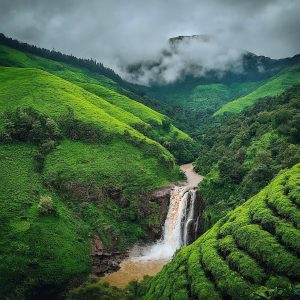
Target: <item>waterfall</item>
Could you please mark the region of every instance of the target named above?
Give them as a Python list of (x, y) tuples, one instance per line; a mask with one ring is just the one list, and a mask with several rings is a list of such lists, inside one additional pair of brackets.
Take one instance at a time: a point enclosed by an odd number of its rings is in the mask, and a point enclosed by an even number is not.
[[(186, 221), (185, 222), (183, 234), (184, 234), (183, 239), (183, 245), (188, 245), (191, 241), (190, 233), (194, 230), (196, 229), (195, 218), (195, 207), (196, 195), (196, 191), (194, 190), (190, 190), (189, 193), (190, 197), (190, 201), (189, 204), (190, 204)], [(197, 215), (196, 221), (198, 220), (198, 216)]]
[(195, 240), (196, 236), (198, 215), (199, 215), (199, 205), (195, 205), (197, 201), (196, 196), (196, 190), (186, 187), (181, 187), (175, 186), (171, 193), (169, 207), (163, 230), (163, 234), (162, 239), (148, 249), (146, 249), (140, 259), (148, 260), (157, 259), (169, 259), (175, 252), (178, 249), (189, 244)]
[(183, 222), (186, 215), (186, 211), (187, 203), (189, 197), (189, 193), (187, 192), (185, 188), (179, 187), (175, 187), (171, 194), (169, 208), (167, 216), (164, 227), (163, 236), (163, 243), (170, 246), (170, 248), (174, 249), (174, 252), (179, 248), (184, 245), (183, 243), (182, 236)]

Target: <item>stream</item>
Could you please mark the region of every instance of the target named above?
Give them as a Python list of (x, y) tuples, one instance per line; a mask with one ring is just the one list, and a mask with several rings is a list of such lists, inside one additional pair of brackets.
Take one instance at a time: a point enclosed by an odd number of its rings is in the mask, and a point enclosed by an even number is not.
[(203, 177), (195, 172), (191, 163), (185, 164), (180, 167), (185, 174), (187, 179), (184, 183), (179, 186), (175, 186), (171, 193), (167, 217), (164, 226), (162, 238), (155, 243), (150, 245), (137, 245), (132, 248), (128, 257), (122, 262), (119, 270), (103, 277), (103, 279), (118, 287), (125, 287), (130, 281), (143, 279), (144, 275), (148, 275), (152, 276), (159, 272), (166, 263), (170, 261), (176, 250), (194, 241), (197, 236), (197, 230), (199, 222), (199, 215), (197, 212), (199, 209), (199, 204), (196, 200), (196, 189), (199, 182), (203, 180)]

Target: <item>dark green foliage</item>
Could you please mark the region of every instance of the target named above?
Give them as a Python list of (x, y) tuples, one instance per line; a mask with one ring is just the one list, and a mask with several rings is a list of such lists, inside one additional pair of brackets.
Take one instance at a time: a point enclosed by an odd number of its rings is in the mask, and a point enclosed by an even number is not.
[(84, 300), (82, 299), (89, 300), (122, 300), (129, 299), (130, 295), (129, 293), (124, 290), (123, 290), (111, 285), (107, 282), (100, 281), (91, 283), (88, 282), (80, 287), (71, 291), (68, 296), (67, 299), (72, 300)]
[(50, 153), (56, 146), (62, 137), (60, 129), (57, 123), (52, 118), (40, 113), (32, 107), (22, 109), (18, 107), (16, 111), (4, 112), (2, 117), (4, 125), (4, 130), (0, 134), (0, 141), (6, 142), (15, 141), (21, 141), (34, 144), (39, 146), (39, 150), (35, 156), (35, 170), (40, 172), (43, 168), (46, 155)]
[[(300, 199), (300, 163), (290, 170), (275, 178), (272, 183), (245, 203), (231, 212), (223, 218), (191, 245), (178, 251), (172, 261), (164, 267), (160, 273), (150, 280), (148, 288), (143, 299), (151, 300), (158, 299), (177, 299), (177, 293), (176, 286), (186, 289), (186, 295), (191, 299), (292, 299), (299, 294), (300, 270), (300, 259), (295, 253), (299, 248), (299, 230), (290, 221), (291, 207), (285, 217), (279, 217), (268, 204), (268, 199), (273, 199), (273, 203), (279, 206), (283, 197), (286, 199), (285, 207)], [(184, 292), (180, 288), (180, 294), (185, 300)], [(296, 216), (295, 211), (293, 215), (295, 220)], [(183, 278), (187, 278), (186, 283)]]
[(54, 60), (69, 63), (81, 67), (86, 68), (93, 72), (98, 72), (103, 75), (113, 79), (117, 82), (123, 82), (121, 78), (111, 69), (104, 67), (102, 63), (96, 62), (96, 60), (88, 59), (78, 58), (72, 55), (67, 55), (60, 52), (54, 50), (50, 50), (43, 48), (39, 48), (39, 47), (20, 42), (16, 40), (6, 37), (4, 34), (0, 33), (0, 43), (24, 52), (28, 52), (39, 56)]
[(300, 86), (296, 86), (278, 97), (261, 99), (252, 107), (238, 115), (229, 115), (223, 118), (221, 125), (217, 119), (210, 129), (200, 137), (201, 145), (200, 154), (196, 162), (196, 168), (200, 174), (206, 175), (200, 187), (206, 202), (206, 210), (211, 211), (215, 217), (213, 223), (226, 213), (217, 208), (223, 206), (222, 210), (230, 210), (265, 187), (280, 170), (289, 168), (300, 161), (300, 147), (298, 138), (299, 130), (299, 116)]
[(13, 112), (5, 112), (2, 117), (4, 124), (4, 135), (9, 139), (28, 142), (40, 145), (44, 143), (48, 143), (48, 149), (49, 147), (49, 141), (55, 141), (59, 139), (61, 135), (59, 128), (56, 122), (51, 118), (45, 115), (40, 113), (32, 107), (22, 109), (20, 108)]
[(90, 142), (99, 142), (105, 144), (109, 143), (112, 139), (112, 135), (108, 132), (99, 126), (97, 126), (91, 122), (83, 122), (77, 119), (76, 118), (72, 109), (73, 108), (68, 107), (67, 113), (61, 116), (59, 120), (60, 126), (65, 136), (71, 139), (76, 140), (80, 140)]

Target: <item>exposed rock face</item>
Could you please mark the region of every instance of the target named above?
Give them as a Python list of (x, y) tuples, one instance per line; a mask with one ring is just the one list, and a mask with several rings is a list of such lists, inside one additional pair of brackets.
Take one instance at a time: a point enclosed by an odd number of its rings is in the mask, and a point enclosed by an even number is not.
[(111, 272), (116, 271), (120, 268), (120, 264), (122, 260), (126, 257), (126, 253), (121, 253), (117, 251), (107, 251), (99, 237), (97, 235), (93, 238), (91, 247), (92, 263), (92, 273), (98, 276), (102, 276), (106, 274)]
[[(199, 191), (196, 191), (196, 198), (194, 202), (193, 209), (193, 218), (187, 225), (186, 241), (186, 245), (188, 245), (194, 242), (200, 235), (204, 233), (204, 224), (203, 217), (204, 203)], [(187, 211), (188, 211), (193, 208), (191, 207), (187, 207)]]
[[(159, 216), (157, 216), (157, 220), (156, 224), (153, 224), (145, 226), (146, 235), (148, 240), (152, 241), (161, 238), (164, 223), (167, 216), (170, 199), (171, 192), (175, 185), (171, 184), (171, 185), (166, 186), (157, 190), (150, 194), (144, 194), (140, 196), (141, 200), (140, 202), (142, 206), (145, 202), (151, 203), (155, 203), (159, 205)], [(148, 205), (143, 207), (141, 206), (140, 210), (145, 216), (149, 216), (149, 215), (154, 213), (150, 206)]]

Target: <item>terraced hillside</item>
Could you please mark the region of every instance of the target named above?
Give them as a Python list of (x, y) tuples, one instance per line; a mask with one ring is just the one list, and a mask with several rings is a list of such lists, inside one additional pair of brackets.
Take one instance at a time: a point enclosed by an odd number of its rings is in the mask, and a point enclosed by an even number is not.
[(176, 255), (172, 262), (165, 266), (161, 272), (151, 280), (146, 294), (143, 299), (210, 299), (277, 299), (299, 294), (300, 272), (300, 209), (300, 163), (280, 175), (269, 185), (245, 203), (228, 214), (190, 246), (181, 249)]

